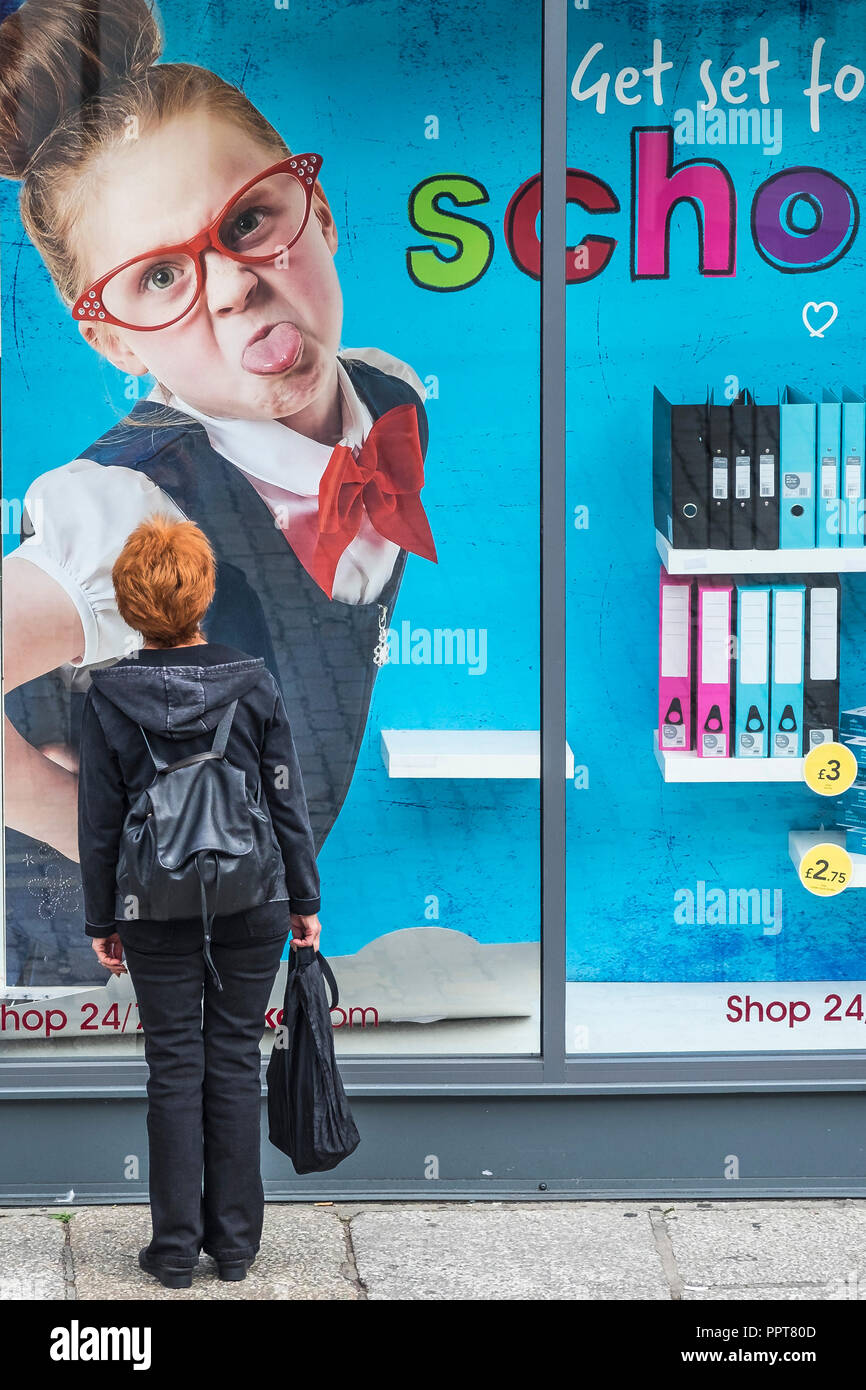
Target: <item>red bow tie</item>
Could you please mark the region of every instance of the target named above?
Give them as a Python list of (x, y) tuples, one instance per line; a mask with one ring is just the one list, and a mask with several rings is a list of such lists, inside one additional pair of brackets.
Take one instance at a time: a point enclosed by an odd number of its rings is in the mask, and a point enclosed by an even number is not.
[(419, 495), (424, 484), (423, 463), (415, 405), (408, 403), (390, 409), (375, 421), (356, 458), (346, 445), (336, 445), (319, 486), (318, 536), (309, 572), (330, 599), (339, 557), (359, 532), (365, 510), (375, 530), (400, 546), (436, 563), (437, 557), (432, 535)]

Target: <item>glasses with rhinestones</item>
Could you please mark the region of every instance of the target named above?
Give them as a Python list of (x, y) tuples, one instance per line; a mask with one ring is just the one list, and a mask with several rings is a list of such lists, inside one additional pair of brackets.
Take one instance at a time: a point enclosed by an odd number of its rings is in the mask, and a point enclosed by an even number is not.
[(266, 264), (277, 260), (300, 238), (309, 219), (312, 197), (323, 159), (317, 153), (290, 156), (257, 175), (236, 192), (209, 226), (186, 242), (164, 246), (130, 259), (93, 282), (71, 306), (71, 315), (80, 322), (99, 322), (140, 331), (152, 331), (173, 325), (191, 311), (200, 298), (205, 282), (205, 251), (212, 249), (242, 264)]

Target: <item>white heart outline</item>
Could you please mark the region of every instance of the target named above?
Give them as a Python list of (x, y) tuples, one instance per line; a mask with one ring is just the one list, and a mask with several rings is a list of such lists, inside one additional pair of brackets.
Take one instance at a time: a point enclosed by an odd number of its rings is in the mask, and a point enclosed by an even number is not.
[[(802, 316), (803, 322), (811, 337), (818, 337), (823, 338), (825, 332), (832, 324), (838, 316), (838, 306), (831, 301), (823, 301), (819, 303), (811, 301), (803, 305)], [(819, 328), (813, 328), (808, 317), (810, 309), (818, 313), (823, 309), (831, 309), (832, 313), (825, 323)]]

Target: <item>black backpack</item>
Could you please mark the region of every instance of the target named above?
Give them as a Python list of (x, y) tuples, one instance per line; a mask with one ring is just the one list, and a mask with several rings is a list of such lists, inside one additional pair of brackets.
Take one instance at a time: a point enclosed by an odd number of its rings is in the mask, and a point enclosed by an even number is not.
[(118, 892), (134, 905), (134, 919), (170, 920), (201, 915), (204, 933), (204, 955), (219, 990), (223, 989), (210, 952), (212, 916), (243, 911), (270, 901), (288, 899), (284, 865), (267, 806), (250, 794), (244, 771), (224, 758), (227, 742), (238, 699), (234, 699), (219, 722), (211, 749), (169, 763), (155, 754), (143, 728), (139, 727), (157, 772), (155, 778), (130, 807), (122, 827), (116, 876)]

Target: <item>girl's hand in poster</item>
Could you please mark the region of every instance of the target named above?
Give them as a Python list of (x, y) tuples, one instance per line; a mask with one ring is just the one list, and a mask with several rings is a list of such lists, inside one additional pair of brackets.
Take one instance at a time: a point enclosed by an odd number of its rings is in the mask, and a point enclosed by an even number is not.
[(304, 916), (299, 914), (291, 914), (292, 936), (291, 944), (295, 947), (311, 946), (318, 952), (319, 945), (321, 926), (317, 915)]

